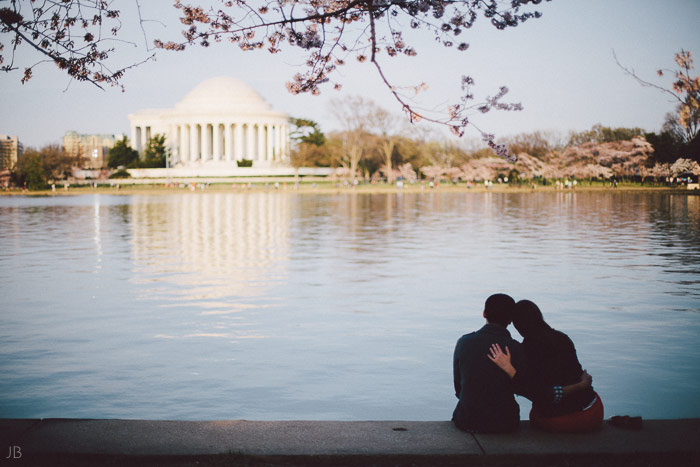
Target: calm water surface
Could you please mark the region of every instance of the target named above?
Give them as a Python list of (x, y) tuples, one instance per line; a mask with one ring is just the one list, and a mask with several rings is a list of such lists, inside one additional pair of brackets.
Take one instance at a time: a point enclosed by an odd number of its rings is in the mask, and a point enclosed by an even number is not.
[[(484, 298), (499, 291), (538, 302), (550, 324), (570, 335), (606, 406), (606, 415), (637, 414), (649, 418), (700, 417), (700, 197), (672, 194), (616, 192), (590, 193), (453, 193), (316, 195), (269, 192), (117, 196), (93, 195), (48, 198), (0, 197), (0, 417), (106, 417), (158, 419), (224, 419), (449, 420), (455, 401), (451, 370), (452, 347), (461, 335), (481, 327)], [(524, 419), (531, 405), (519, 397)]]

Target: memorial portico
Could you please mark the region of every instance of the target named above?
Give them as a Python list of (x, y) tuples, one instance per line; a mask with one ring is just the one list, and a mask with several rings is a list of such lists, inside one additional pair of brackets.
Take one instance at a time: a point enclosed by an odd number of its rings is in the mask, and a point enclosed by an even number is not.
[(231, 166), (244, 159), (252, 160), (254, 167), (288, 166), (289, 137), (288, 116), (284, 113), (273, 111), (268, 103), (249, 86), (241, 81), (230, 77), (221, 77), (208, 80), (197, 86), (172, 109), (158, 110), (143, 110), (130, 115), (132, 146), (142, 155), (149, 139), (157, 134), (165, 134), (171, 156), (169, 167)]

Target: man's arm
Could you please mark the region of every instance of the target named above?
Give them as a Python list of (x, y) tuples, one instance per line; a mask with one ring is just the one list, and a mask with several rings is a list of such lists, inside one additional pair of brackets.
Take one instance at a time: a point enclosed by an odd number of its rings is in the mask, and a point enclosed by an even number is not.
[(456, 397), (459, 398), (461, 393), (461, 376), (459, 362), (458, 352), (459, 346), (459, 342), (455, 348), (453, 359), (453, 374), (455, 393)]
[(574, 385), (563, 386), (562, 394), (564, 398), (565, 397), (570, 394), (579, 391), (592, 387), (592, 376), (588, 374), (584, 368), (581, 378), (578, 383), (572, 384)]

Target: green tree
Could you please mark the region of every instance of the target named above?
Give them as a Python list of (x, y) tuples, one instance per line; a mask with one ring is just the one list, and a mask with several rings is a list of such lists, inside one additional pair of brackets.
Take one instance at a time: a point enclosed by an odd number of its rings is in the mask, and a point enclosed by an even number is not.
[(655, 133), (645, 133), (646, 140), (653, 146), (654, 150), (652, 160), (657, 163), (671, 163), (676, 160), (683, 147), (682, 141), (679, 141), (673, 133), (668, 131), (661, 131), (659, 134)]
[(320, 129), (318, 123), (312, 120), (292, 117), (288, 120), (292, 124), (292, 128), (290, 132), (290, 138), (293, 142), (311, 144), (317, 146), (322, 146), (326, 141), (326, 137)]
[(44, 189), (49, 181), (64, 179), (71, 175), (73, 167), (80, 165), (80, 158), (72, 157), (66, 153), (64, 149), (58, 145), (48, 145), (39, 150), (29, 149), (19, 158), (15, 172), (15, 179), (20, 186), (26, 183), (28, 188), (32, 190)]
[(397, 155), (394, 159), (402, 163), (410, 163), (412, 167), (419, 168), (430, 164), (429, 155), (430, 149), (426, 135), (422, 134), (419, 131), (413, 138), (406, 136), (400, 136), (397, 141), (396, 149)]
[(514, 154), (526, 153), (539, 159), (543, 159), (548, 153), (555, 149), (560, 149), (559, 135), (552, 132), (536, 131), (537, 132), (519, 134), (503, 140)]
[(164, 134), (157, 134), (149, 139), (144, 154), (144, 159), (138, 163), (138, 167), (147, 168), (162, 168), (166, 167), (168, 152), (166, 145), (166, 139)]
[(293, 167), (298, 168), (306, 166), (328, 166), (330, 162), (326, 145), (327, 139), (316, 122), (308, 119), (298, 118), (289, 118), (289, 121), (292, 126), (290, 133), (290, 138), (292, 142), (290, 161)]
[(50, 145), (43, 148), (39, 152), (44, 173), (48, 180), (53, 180), (64, 179), (71, 176), (73, 166), (80, 166), (80, 155), (76, 158), (70, 156), (60, 145)]
[(113, 147), (108, 150), (108, 168), (116, 168), (120, 166), (127, 167), (138, 161), (138, 152), (129, 145), (128, 137), (124, 137), (122, 140), (118, 140)]
[(604, 126), (599, 123), (593, 126), (591, 130), (580, 132), (574, 132), (570, 135), (568, 145), (571, 146), (578, 146), (587, 143), (604, 143), (620, 141), (626, 141), (630, 140), (636, 136), (640, 136), (644, 135), (644, 130), (640, 128), (628, 128), (622, 127), (614, 128)]
[(29, 190), (40, 190), (46, 188), (47, 180), (46, 174), (43, 167), (41, 154), (37, 151), (33, 149), (28, 149), (18, 158), (16, 170), (16, 178), (19, 185), (26, 185)]
[(695, 138), (688, 143), (685, 142), (685, 131), (678, 121), (675, 113), (668, 113), (660, 133), (646, 133), (645, 137), (650, 144), (654, 147), (653, 161), (659, 163), (672, 163), (679, 158), (689, 158), (700, 163), (700, 134), (696, 135)]
[(367, 102), (366, 115), (370, 124), (369, 131), (376, 135), (375, 142), (376, 148), (381, 160), (380, 167), (383, 171), (388, 183), (393, 183), (395, 176), (395, 164), (392, 164), (399, 137), (398, 133), (402, 120), (399, 116), (392, 114), (371, 100)]
[(700, 133), (685, 147), (686, 155), (693, 160), (700, 163)]
[(360, 96), (353, 96), (345, 99), (333, 99), (331, 102), (331, 112), (339, 123), (343, 126), (343, 130), (339, 135), (341, 139), (343, 148), (342, 152), (338, 156), (338, 163), (343, 167), (348, 170), (353, 181), (359, 173), (361, 162), (365, 156), (370, 145), (370, 140), (367, 130), (369, 123), (367, 112), (369, 101)]

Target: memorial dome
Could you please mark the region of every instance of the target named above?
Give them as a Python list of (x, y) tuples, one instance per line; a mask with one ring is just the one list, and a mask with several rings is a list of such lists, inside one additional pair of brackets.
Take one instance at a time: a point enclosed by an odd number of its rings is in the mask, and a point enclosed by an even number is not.
[(267, 168), (288, 164), (289, 150), (289, 117), (285, 113), (274, 110), (251, 86), (233, 77), (224, 76), (209, 79), (196, 86), (171, 109), (144, 109), (129, 115), (132, 139), (135, 148), (142, 156), (153, 135), (165, 135), (170, 152), (169, 167), (212, 168), (238, 168), (238, 163), (244, 160), (251, 161), (254, 168)]
[(271, 107), (254, 89), (244, 82), (234, 78), (223, 76), (209, 79), (199, 84), (174, 106), (177, 112), (188, 113), (213, 113), (232, 112), (248, 114), (255, 113), (266, 113), (271, 112)]

